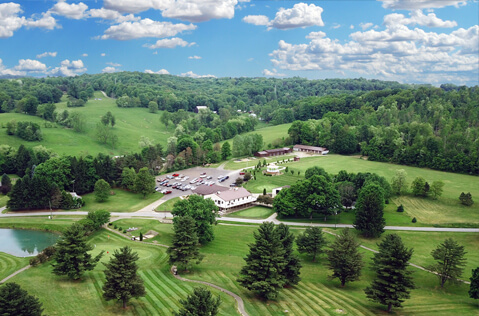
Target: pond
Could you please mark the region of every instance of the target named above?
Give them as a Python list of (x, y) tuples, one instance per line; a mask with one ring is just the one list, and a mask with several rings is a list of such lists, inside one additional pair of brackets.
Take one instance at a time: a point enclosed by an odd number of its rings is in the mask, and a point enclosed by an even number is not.
[(19, 257), (33, 256), (37, 254), (47, 247), (56, 243), (60, 235), (48, 232), (16, 229), (0, 229), (0, 252), (4, 252)]

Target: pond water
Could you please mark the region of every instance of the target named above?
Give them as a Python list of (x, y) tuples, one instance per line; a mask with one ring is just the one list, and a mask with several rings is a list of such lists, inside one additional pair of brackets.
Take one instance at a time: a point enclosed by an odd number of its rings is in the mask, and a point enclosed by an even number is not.
[(56, 234), (48, 232), (27, 230), (11, 229), (0, 229), (0, 252), (4, 252), (18, 257), (35, 256), (44, 249), (49, 246), (55, 244), (60, 236)]

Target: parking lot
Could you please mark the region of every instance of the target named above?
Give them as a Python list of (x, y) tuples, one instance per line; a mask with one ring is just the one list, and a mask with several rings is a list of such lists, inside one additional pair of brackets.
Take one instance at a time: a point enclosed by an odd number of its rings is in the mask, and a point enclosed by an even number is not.
[[(235, 171), (212, 168), (193, 167), (195, 168), (192, 168), (173, 172), (156, 177), (156, 180), (163, 179), (167, 179), (167, 175), (180, 174), (189, 177), (189, 180), (182, 181), (175, 179), (168, 179), (169, 180), (168, 184), (172, 184), (176, 182), (186, 185), (186, 184), (193, 185), (196, 187), (203, 184), (190, 184), (190, 181), (196, 178), (201, 179), (205, 179), (205, 181), (214, 181), (214, 184), (226, 187), (230, 187), (231, 184), (235, 182), (236, 178), (239, 177), (240, 170), (235, 170)], [(165, 189), (173, 192), (164, 196), (161, 200), (168, 200), (176, 197), (188, 195), (192, 193), (191, 189), (184, 191), (164, 186), (159, 186), (160, 190)], [(229, 176), (229, 178), (223, 182), (219, 183), (218, 178), (219, 176)], [(200, 178), (201, 173), (206, 173), (206, 177)], [(207, 176), (212, 176), (211, 180), (206, 180)], [(156, 184), (158, 187), (158, 180)]]

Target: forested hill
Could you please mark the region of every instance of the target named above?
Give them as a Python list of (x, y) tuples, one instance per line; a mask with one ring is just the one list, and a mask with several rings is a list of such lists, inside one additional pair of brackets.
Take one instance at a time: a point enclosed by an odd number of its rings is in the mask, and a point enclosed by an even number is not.
[(157, 102), (160, 110), (174, 112), (180, 109), (191, 111), (197, 106), (207, 106), (214, 111), (227, 106), (242, 110), (252, 110), (259, 114), (260, 107), (265, 105), (276, 106), (282, 106), (309, 96), (317, 96), (347, 94), (355, 94), (371, 91), (390, 89), (407, 89), (413, 86), (401, 84), (396, 82), (360, 79), (341, 79), (309, 80), (297, 77), (284, 79), (266, 78), (200, 78), (196, 79), (169, 75), (161, 75), (136, 72), (121, 72), (121, 73), (86, 75), (74, 77), (36, 78), (27, 78), (12, 80), (0, 80), (0, 106), (6, 101), (4, 111), (13, 107), (15, 102), (28, 95), (32, 95), (38, 99), (39, 103), (58, 102), (63, 92), (67, 93), (73, 98), (86, 100), (91, 97), (94, 91), (104, 91), (109, 96), (115, 98), (123, 96), (134, 98), (133, 102), (134, 106), (147, 107), (150, 101)]

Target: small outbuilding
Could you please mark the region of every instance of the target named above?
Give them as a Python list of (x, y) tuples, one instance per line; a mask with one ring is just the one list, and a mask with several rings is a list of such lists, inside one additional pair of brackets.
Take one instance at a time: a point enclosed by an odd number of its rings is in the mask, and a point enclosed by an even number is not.
[(254, 156), (262, 158), (265, 157), (279, 156), (282, 155), (292, 153), (292, 149), (288, 147), (283, 147), (285, 148), (281, 148), (266, 150), (255, 153)]
[(294, 145), (293, 150), (295, 151), (306, 152), (316, 154), (325, 155), (330, 152), (329, 151), (327, 148), (321, 147), (311, 146), (305, 145)]

